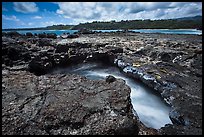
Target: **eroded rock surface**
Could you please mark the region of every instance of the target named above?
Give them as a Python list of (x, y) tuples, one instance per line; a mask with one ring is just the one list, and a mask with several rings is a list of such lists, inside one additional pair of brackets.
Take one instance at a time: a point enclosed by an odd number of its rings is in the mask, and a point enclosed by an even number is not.
[(119, 79), (113, 82), (109, 83), (105, 81), (92, 81), (76, 75), (51, 75), (35, 76), (34, 74), (24, 71), (14, 71), (10, 72), (7, 70), (3, 70), (2, 93), (2, 134), (33, 134), (37, 135), (44, 134), (54, 135), (58, 134), (63, 135), (81, 134), (85, 135), (96, 134), (126, 134), (133, 135), (138, 134), (137, 118), (132, 113), (132, 106), (130, 100), (130, 88), (126, 86), (124, 81)]
[[(139, 134), (158, 134), (177, 135), (202, 134), (202, 40), (202, 36), (190, 35), (147, 34), (131, 33), (118, 33), (111, 33), (82, 34), (75, 38), (57, 38), (51, 35), (48, 37), (44, 34), (39, 36), (35, 35), (19, 35), (18, 33), (2, 34), (2, 48), (3, 52), (2, 57), (2, 83), (2, 133), (5, 134), (121, 134), (126, 133), (133, 134), (137, 134), (139, 129)], [(129, 101), (129, 89), (120, 79), (109, 83), (102, 81), (91, 81), (75, 75), (55, 75), (48, 75), (49, 71), (58, 67), (65, 67), (71, 64), (83, 62), (84, 61), (101, 61), (105, 63), (109, 63), (116, 66), (129, 76), (140, 80), (148, 86), (155, 90), (171, 107), (171, 111), (169, 116), (173, 123), (165, 126), (158, 130), (147, 128), (135, 118), (132, 117), (131, 105)], [(122, 88), (114, 88), (115, 84), (119, 84)], [(94, 86), (97, 90), (85, 88)], [(100, 88), (106, 90), (98, 93)], [(82, 85), (76, 83), (81, 80)], [(110, 87), (111, 90), (104, 89)], [(28, 73), (33, 72), (34, 74)]]

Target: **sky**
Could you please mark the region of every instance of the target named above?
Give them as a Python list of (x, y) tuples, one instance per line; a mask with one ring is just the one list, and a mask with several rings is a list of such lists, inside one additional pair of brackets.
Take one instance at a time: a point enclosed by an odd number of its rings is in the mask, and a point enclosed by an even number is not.
[(23, 28), (44, 27), (48, 26), (61, 24), (72, 25), (76, 25), (80, 23), (90, 22), (95, 21), (109, 21), (113, 20), (118, 21), (125, 20), (148, 19), (153, 19), (151, 20), (160, 19), (168, 19), (184, 17), (189, 17), (193, 16), (202, 15), (202, 2), (2, 2), (2, 29), (9, 28)]

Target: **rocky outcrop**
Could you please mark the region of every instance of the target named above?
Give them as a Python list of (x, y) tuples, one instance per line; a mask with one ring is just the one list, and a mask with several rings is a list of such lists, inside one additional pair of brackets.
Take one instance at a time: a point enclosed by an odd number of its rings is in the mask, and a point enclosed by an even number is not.
[(32, 60), (30, 62), (28, 66), (28, 70), (33, 73), (37, 75), (41, 75), (45, 74), (54, 67), (54, 59), (52, 57), (48, 56), (38, 56), (36, 57)]
[(13, 67), (11, 66), (18, 64), (22, 64), (24, 62), (28, 62), (31, 58), (29, 50), (22, 46), (17, 44), (18, 45), (14, 44), (16, 42), (10, 42), (9, 40), (9, 43), (6, 43), (2, 42), (2, 64), (4, 64), (8, 66), (9, 66)]
[(68, 38), (78, 38), (80, 36), (77, 34), (71, 34), (66, 37)]
[(113, 76), (110, 75), (106, 77), (106, 82), (110, 83), (115, 81), (117, 79)]
[(26, 35), (28, 37), (33, 37), (33, 34), (31, 32), (27, 32)]
[[(175, 135), (202, 134), (202, 41), (200, 36), (152, 34), (128, 33), (101, 33), (82, 35), (76, 39), (47, 38), (47, 34), (42, 34), (39, 38), (35, 36), (29, 38), (26, 36), (16, 33), (2, 34), (2, 66), (3, 70), (2, 85), (2, 102), (4, 102), (2, 109), (2, 133), (7, 134), (121, 134), (125, 133), (132, 134), (160, 134)], [(158, 130), (151, 129), (146, 127), (130, 114), (131, 105), (123, 97), (127, 97), (126, 86), (122, 81), (111, 77), (107, 78), (107, 81), (94, 82), (75, 75), (48, 75), (49, 71), (58, 67), (63, 67), (82, 62), (85, 61), (100, 61), (114, 65), (119, 68), (127, 75), (141, 81), (154, 90), (159, 95), (172, 107), (169, 116), (174, 124), (168, 124)], [(47, 98), (51, 100), (48, 106), (44, 105)], [(66, 103), (66, 98), (77, 99)], [(74, 84), (77, 80), (83, 83)], [(111, 92), (106, 88), (111, 86)], [(89, 90), (84, 87), (94, 87)], [(31, 72), (40, 76), (36, 76), (28, 72)], [(108, 109), (102, 110), (103, 106)], [(104, 87), (104, 91), (99, 89)], [(84, 100), (86, 105), (84, 107)], [(122, 86), (124, 87), (116, 88)]]
[(55, 46), (52, 44), (52, 40), (48, 38), (41, 38), (40, 40), (39, 38), (37, 42), (36, 40), (36, 46), (44, 47), (45, 46)]
[(9, 31), (11, 32), (2, 33), (2, 36), (11, 37), (16, 37), (23, 36), (21, 34), (15, 31)]
[(40, 38), (47, 38), (56, 39), (57, 37), (58, 36), (54, 33), (39, 33), (38, 36)]
[(110, 83), (101, 80), (96, 82), (76, 75), (46, 75), (38, 77), (26, 71), (14, 71), (10, 72), (7, 70), (3, 70), (2, 93), (2, 134), (5, 135), (43, 135), (85, 135), (134, 135), (138, 134), (137, 118), (132, 113), (132, 106), (130, 102), (130, 89), (123, 80), (118, 79)]
[(57, 39), (55, 38), (57, 38), (57, 34), (53, 33), (47, 33), (47, 38)]

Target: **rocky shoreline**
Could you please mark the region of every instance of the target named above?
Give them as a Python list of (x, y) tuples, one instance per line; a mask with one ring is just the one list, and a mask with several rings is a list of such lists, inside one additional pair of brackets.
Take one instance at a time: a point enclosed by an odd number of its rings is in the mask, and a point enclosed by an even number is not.
[[(59, 134), (63, 135), (74, 134), (122, 134), (141, 135), (146, 134), (179, 135), (202, 134), (202, 36), (191, 35), (149, 34), (115, 32), (113, 33), (77, 34), (77, 36), (63, 37), (58, 37), (54, 34), (34, 35), (29, 34), (23, 35), (16, 33), (2, 33), (2, 134)], [(71, 75), (50, 75), (49, 72), (57, 67), (67, 67), (74, 64), (89, 61), (99, 61), (117, 66), (122, 71), (129, 76), (138, 79), (154, 90), (160, 96), (172, 107), (169, 116), (173, 124), (168, 124), (158, 130), (145, 127), (133, 113), (130, 98), (130, 89), (123, 80), (119, 79), (109, 82), (105, 80), (95, 81), (89, 80), (84, 77), (70, 74)]]

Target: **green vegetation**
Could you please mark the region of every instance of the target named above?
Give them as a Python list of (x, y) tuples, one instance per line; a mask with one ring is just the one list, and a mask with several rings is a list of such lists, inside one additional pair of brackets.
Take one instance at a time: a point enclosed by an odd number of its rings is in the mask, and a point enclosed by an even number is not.
[(32, 28), (14, 29), (3, 29), (6, 30), (12, 30), (10, 31), (17, 30), (70, 30), (68, 29), (77, 30), (82, 29), (84, 28), (92, 30), (105, 30), (110, 29), (108, 30), (127, 29), (202, 29), (202, 16), (197, 16), (193, 17), (188, 17), (175, 19), (157, 20), (128, 20), (124, 21), (124, 20), (117, 22), (113, 20), (114, 21), (105, 22), (95, 21), (91, 23), (81, 23), (77, 25), (56, 25), (38, 28)]
[(73, 29), (71, 28), (75, 25), (55, 25), (51, 26), (47, 26), (46, 29), (51, 30), (66, 30)]
[(170, 19), (166, 20), (129, 20), (117, 22), (113, 21), (109, 22), (95, 22), (97, 21), (90, 23), (80, 23), (80, 24), (73, 27), (73, 29), (80, 29), (84, 28), (96, 30), (115, 29), (193, 29), (202, 28), (202, 20), (200, 19), (192, 20), (174, 19)]

